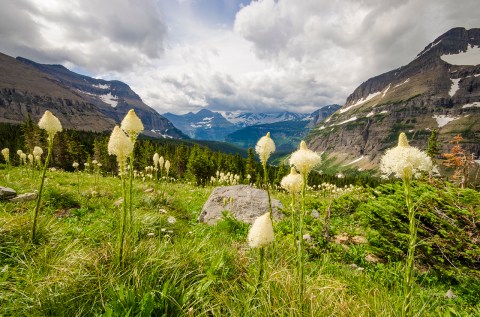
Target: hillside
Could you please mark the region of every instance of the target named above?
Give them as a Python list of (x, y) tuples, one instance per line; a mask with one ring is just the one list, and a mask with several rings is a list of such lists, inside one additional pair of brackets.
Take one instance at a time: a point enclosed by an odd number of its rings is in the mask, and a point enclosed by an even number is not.
[(129, 109), (134, 109), (145, 125), (145, 134), (155, 137), (180, 138), (185, 136), (166, 119), (144, 103), (139, 96), (124, 83), (119, 81), (108, 81), (77, 74), (60, 65), (49, 65), (39, 64), (21, 57), (16, 59), (0, 53), (0, 122), (15, 123), (23, 123), (29, 115), (36, 122), (47, 108), (57, 115), (66, 128), (99, 132), (112, 129), (115, 123), (119, 123)]
[(424, 48), (411, 63), (399, 68), (369, 79), (360, 85), (347, 99), (344, 105), (323, 123), (316, 126), (309, 135), (309, 146), (318, 151), (325, 151), (341, 161), (359, 160), (359, 165), (371, 167), (377, 163), (385, 149), (393, 146), (399, 133), (406, 132), (413, 145), (425, 149), (428, 138), (434, 128), (439, 130), (439, 142), (443, 147), (443, 151), (450, 147), (449, 142), (455, 134), (460, 134), (465, 138), (463, 146), (478, 157), (480, 152), (480, 29), (455, 28), (442, 35)]

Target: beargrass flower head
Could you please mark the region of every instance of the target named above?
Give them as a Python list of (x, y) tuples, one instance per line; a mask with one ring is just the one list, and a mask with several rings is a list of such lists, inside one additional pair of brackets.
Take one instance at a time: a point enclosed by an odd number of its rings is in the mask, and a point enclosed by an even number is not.
[(24, 152), (21, 150), (17, 150), (17, 152), (16, 152), (18, 156), (22, 156), (20, 155)]
[(33, 164), (34, 159), (34, 155), (33, 154), (29, 154), (28, 157), (29, 162), (32, 164)]
[(38, 126), (42, 129), (46, 130), (50, 138), (52, 139), (57, 132), (61, 132), (62, 130), (62, 126), (58, 118), (49, 111), (47, 110), (41, 118), (38, 124)]
[(5, 148), (1, 150), (1, 152), (4, 158), (7, 163), (9, 162), (9, 154), (10, 152), (8, 148)]
[(121, 124), (121, 128), (132, 140), (133, 141), (137, 138), (138, 134), (144, 130), (144, 126), (143, 125), (140, 118), (138, 117), (133, 109), (131, 109), (126, 115), (122, 121)]
[(296, 167), (291, 167), (291, 172), (281, 180), (281, 186), (290, 193), (296, 193), (300, 192), (303, 186), (303, 179), (302, 175), (298, 174), (295, 168)]
[(273, 140), (272, 140), (270, 136), (270, 132), (269, 131), (266, 135), (260, 138), (255, 147), (255, 151), (259, 156), (262, 163), (262, 164), (266, 164), (267, 161), (270, 156), (275, 150), (275, 144)]
[(117, 157), (117, 161), (120, 167), (122, 167), (126, 161), (126, 160), (133, 150), (133, 144), (126, 134), (122, 130), (117, 124), (113, 130), (108, 143), (108, 151), (109, 155), (114, 155)]
[(155, 168), (158, 168), (159, 160), (160, 158), (158, 153), (154, 153), (153, 158), (153, 160)]
[(165, 169), (168, 176), (169, 172), (171, 164), (169, 160), (166, 160), (165, 163)]
[(295, 167), (302, 175), (307, 175), (313, 168), (321, 163), (321, 159), (320, 155), (313, 151), (307, 148), (305, 141), (301, 141), (299, 150), (295, 151), (291, 156), (289, 163)]
[(33, 155), (34, 157), (41, 156), (43, 153), (42, 147), (41, 149), (39, 146), (35, 146), (33, 151)]
[(406, 180), (419, 177), (424, 172), (431, 172), (433, 165), (430, 157), (424, 152), (415, 147), (410, 146), (405, 133), (400, 133), (398, 146), (387, 150), (381, 160), (380, 165), (380, 169), (384, 177), (388, 177), (392, 175), (401, 179)]
[(26, 164), (27, 156), (25, 153), (21, 153), (20, 156), (21, 161), (25, 164)]
[(72, 165), (72, 167), (76, 169), (77, 168), (79, 167), (79, 163), (78, 162), (74, 162)]
[(250, 247), (255, 248), (260, 248), (266, 246), (274, 241), (274, 236), (273, 227), (269, 211), (263, 215), (257, 218), (254, 222), (248, 234), (248, 242)]

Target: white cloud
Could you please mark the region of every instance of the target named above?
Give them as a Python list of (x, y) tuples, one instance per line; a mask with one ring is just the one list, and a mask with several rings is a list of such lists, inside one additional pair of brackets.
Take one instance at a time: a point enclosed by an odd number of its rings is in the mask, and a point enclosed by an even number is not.
[(362, 82), (373, 76), (407, 64), (429, 43), (452, 27), (462, 26), (467, 28), (478, 27), (477, 0), (465, 0), (460, 4), (447, 0), (352, 0), (338, 1), (316, 0), (263, 0), (248, 2), (244, 0), (183, 0), (171, 1), (149, 0), (138, 2), (126, 0), (77, 0), (73, 1), (51, 0), (6, 0), (0, 13), (0, 51), (13, 55), (20, 55), (39, 62), (59, 63), (88, 71), (91, 75), (108, 79), (117, 79), (128, 83), (147, 103), (162, 113), (168, 111), (177, 113), (198, 110), (203, 107), (219, 110), (287, 110), (308, 112), (330, 103), (343, 103), (348, 95)]

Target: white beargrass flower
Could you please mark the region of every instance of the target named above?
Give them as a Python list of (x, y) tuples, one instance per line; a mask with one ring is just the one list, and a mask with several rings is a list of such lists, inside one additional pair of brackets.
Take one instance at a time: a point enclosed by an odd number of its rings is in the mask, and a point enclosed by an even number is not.
[(171, 164), (169, 160), (166, 160), (165, 163), (165, 168), (167, 176), (168, 176)]
[(160, 158), (158, 153), (154, 153), (153, 158), (153, 160), (155, 168), (156, 169), (158, 168), (159, 160)]
[(301, 191), (303, 186), (303, 179), (302, 175), (298, 174), (295, 168), (291, 166), (291, 172), (281, 180), (281, 184), (282, 188), (286, 189), (289, 193), (297, 193)]
[(17, 152), (16, 152), (18, 156), (22, 156), (20, 155), (24, 152), (21, 150), (17, 150)]
[(42, 147), (41, 149), (39, 146), (35, 146), (33, 151), (33, 155), (34, 157), (41, 156), (43, 153)]
[(4, 158), (7, 163), (9, 162), (9, 154), (10, 152), (8, 148), (5, 148), (1, 150), (1, 152)]
[(28, 157), (28, 161), (29, 159), (30, 164), (33, 164), (34, 159), (34, 155), (33, 154), (29, 154)]
[(38, 124), (38, 126), (42, 129), (46, 130), (49, 136), (49, 138), (53, 139), (53, 137), (57, 132), (61, 132), (62, 130), (62, 126), (58, 118), (49, 111), (47, 110), (41, 118)]
[(248, 242), (250, 247), (255, 248), (260, 248), (266, 246), (274, 241), (274, 236), (273, 227), (269, 211), (263, 215), (257, 218), (254, 223), (250, 229), (248, 236)]
[(79, 163), (78, 162), (74, 162), (72, 165), (72, 167), (76, 169), (77, 168), (79, 167)]
[(113, 130), (108, 143), (108, 151), (109, 155), (116, 155), (118, 164), (121, 168), (121, 172), (123, 172), (123, 168), (126, 161), (128, 157), (133, 150), (133, 144), (127, 136), (117, 124)]
[(298, 171), (303, 175), (307, 175), (313, 168), (321, 163), (321, 159), (320, 155), (313, 151), (307, 148), (305, 141), (301, 141), (300, 145), (300, 149), (294, 152), (291, 156), (289, 163), (295, 166)]
[(24, 164), (26, 164), (27, 156), (25, 153), (21, 153), (20, 156), (21, 162)]
[(140, 118), (138, 117), (133, 109), (131, 109), (126, 115), (122, 121), (121, 124), (121, 128), (130, 138), (132, 142), (134, 142), (139, 134), (144, 130), (144, 127), (142, 123)]
[(397, 147), (393, 148), (387, 150), (381, 160), (380, 165), (380, 169), (384, 177), (388, 177), (392, 175), (401, 179), (406, 180), (419, 177), (424, 172), (432, 171), (433, 165), (430, 157), (424, 152), (415, 147), (409, 145), (405, 133), (400, 133), (399, 140)]
[(269, 131), (266, 135), (260, 138), (255, 147), (255, 151), (259, 156), (262, 164), (266, 164), (267, 161), (270, 156), (275, 150), (275, 144), (273, 140), (272, 140), (270, 136), (270, 132)]

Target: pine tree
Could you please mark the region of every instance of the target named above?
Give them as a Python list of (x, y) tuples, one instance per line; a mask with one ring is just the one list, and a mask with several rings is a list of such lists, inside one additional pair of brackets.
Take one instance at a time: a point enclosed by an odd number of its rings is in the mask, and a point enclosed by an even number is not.
[(434, 129), (435, 130), (432, 130), (431, 134), (428, 140), (427, 149), (426, 154), (431, 158), (434, 165), (436, 161), (436, 157), (440, 154), (440, 151), (438, 141), (438, 130)]

